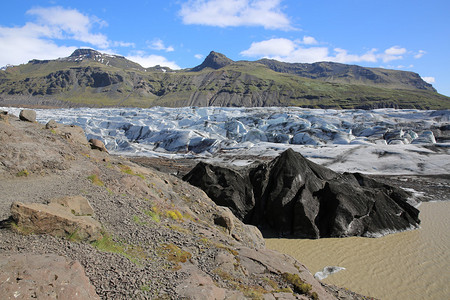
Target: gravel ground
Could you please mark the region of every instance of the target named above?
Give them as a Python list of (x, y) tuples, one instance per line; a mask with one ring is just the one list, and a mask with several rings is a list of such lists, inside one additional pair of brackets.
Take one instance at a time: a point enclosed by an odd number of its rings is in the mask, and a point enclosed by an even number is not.
[[(184, 174), (196, 161), (178, 161), (133, 159), (138, 165), (128, 160), (89, 148), (87, 144), (82, 142), (84, 135), (77, 136), (76, 128), (68, 127), (70, 134), (46, 129), (40, 124), (24, 122), (12, 117), (6, 122), (0, 121), (0, 221), (0, 254), (27, 253), (42, 254), (53, 253), (79, 260), (101, 299), (180, 299), (178, 287), (190, 275), (191, 269), (212, 279), (214, 287), (231, 291), (236, 298), (248, 297), (261, 290), (276, 292), (267, 282), (281, 289), (290, 286), (277, 272), (264, 272), (260, 275), (244, 270), (239, 259), (240, 248), (257, 256), (256, 246), (263, 241), (247, 226), (235, 219), (232, 236), (223, 228), (214, 224), (214, 216), (220, 213), (219, 208), (200, 190), (184, 182), (172, 173)], [(46, 203), (53, 197), (84, 195), (94, 209), (96, 218), (103, 226), (105, 239), (102, 245), (43, 235), (20, 235), (10, 229), (9, 210), (12, 202), (19, 201), (26, 203)], [(340, 292), (339, 299), (366, 299), (366, 297), (349, 292)], [(230, 261), (225, 260), (224, 265), (229, 265), (229, 274), (218, 269), (218, 257), (230, 257)], [(322, 287), (324, 298), (329, 296)], [(335, 293), (335, 289), (327, 288), (328, 292)], [(248, 264), (256, 264), (249, 259)]]

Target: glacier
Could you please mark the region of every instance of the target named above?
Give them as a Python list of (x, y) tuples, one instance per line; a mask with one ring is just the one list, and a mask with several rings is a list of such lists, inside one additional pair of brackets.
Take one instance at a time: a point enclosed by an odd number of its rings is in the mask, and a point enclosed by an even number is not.
[[(338, 171), (361, 172), (375, 174), (448, 174), (450, 170), (449, 148), (450, 142), (445, 133), (449, 131), (450, 111), (382, 109), (368, 110), (351, 110), (311, 109), (291, 107), (239, 108), (215, 107), (188, 107), (178, 108), (154, 107), (149, 109), (135, 108), (82, 108), (60, 109), (36, 109), (38, 123), (45, 123), (52, 119), (60, 123), (78, 125), (84, 129), (88, 139), (95, 138), (102, 140), (111, 153), (121, 155), (201, 158), (240, 165), (244, 165), (253, 161), (245, 157), (273, 157), (288, 148), (292, 148), (312, 160)], [(21, 108), (2, 107), (2, 109), (18, 116)], [(435, 137), (435, 132), (444, 132), (443, 136)]]

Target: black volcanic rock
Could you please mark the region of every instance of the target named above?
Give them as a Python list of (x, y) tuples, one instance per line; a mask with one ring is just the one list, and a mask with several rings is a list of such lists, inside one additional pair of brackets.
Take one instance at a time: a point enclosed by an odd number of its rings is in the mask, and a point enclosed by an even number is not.
[(361, 236), (376, 236), (417, 227), (420, 222), (418, 217), (419, 211), (407, 203), (407, 198), (412, 195), (400, 189), (383, 184), (357, 173), (353, 174), (348, 173), (340, 174), (309, 161), (300, 154), (289, 149), (270, 162), (260, 164), (254, 167), (237, 170), (200, 163), (190, 172), (183, 179), (203, 189), (217, 204), (228, 206), (236, 216), (245, 222), (274, 230), (279, 234), (307, 238)]
[(191, 71), (195, 72), (203, 70), (205, 68), (219, 69), (228, 65), (235, 62), (224, 55), (223, 54), (212, 51), (210, 53), (203, 62), (202, 64), (191, 69)]
[(200, 162), (190, 172), (189, 179), (184, 179), (191, 183), (195, 182), (195, 185), (206, 191), (209, 196), (219, 205), (229, 207), (236, 216), (241, 220), (245, 220), (251, 210), (255, 205), (255, 204), (252, 194), (252, 187), (248, 177), (245, 178), (237, 172), (231, 169)]

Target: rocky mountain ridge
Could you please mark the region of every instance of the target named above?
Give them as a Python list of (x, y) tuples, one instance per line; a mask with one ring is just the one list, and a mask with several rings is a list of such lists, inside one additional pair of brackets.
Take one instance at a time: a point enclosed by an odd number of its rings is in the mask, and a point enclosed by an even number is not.
[(9, 67), (0, 73), (0, 105), (7, 106), (17, 105), (42, 106), (46, 103), (55, 107), (62, 106), (131, 106), (140, 107), (163, 106), (176, 107), (191, 106), (298, 106), (320, 108), (361, 108), (365, 109), (387, 107), (430, 109), (445, 109), (450, 107), (450, 98), (437, 93), (431, 85), (423, 81), (417, 73), (371, 68), (327, 62), (308, 64), (293, 64), (264, 59), (257, 61), (234, 61), (219, 53), (212, 51), (200, 65), (193, 68), (175, 71), (165, 67), (157, 66), (150, 68), (145, 68), (121, 56), (105, 54), (89, 49), (77, 49), (70, 57), (44, 61), (34, 60), (24, 65)]

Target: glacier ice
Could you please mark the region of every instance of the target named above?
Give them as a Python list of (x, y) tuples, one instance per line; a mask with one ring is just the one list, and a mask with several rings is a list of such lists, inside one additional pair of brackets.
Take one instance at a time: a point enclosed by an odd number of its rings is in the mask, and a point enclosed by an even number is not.
[[(384, 109), (366, 110), (354, 110), (310, 109), (294, 107), (240, 108), (212, 107), (189, 107), (177, 108), (156, 107), (147, 109), (135, 108), (102, 108), (36, 109), (38, 122), (45, 123), (51, 119), (59, 123), (80, 125), (85, 131), (88, 139), (95, 138), (103, 140), (110, 153), (136, 155), (188, 155), (209, 157), (220, 154), (238, 155), (242, 153), (257, 155), (275, 155), (288, 147), (292, 147), (311, 156), (334, 157), (326, 160), (330, 167), (338, 168), (341, 163), (359, 170), (357, 164), (362, 166), (375, 157), (382, 147), (404, 147), (395, 162), (384, 159), (383, 163), (372, 166), (361, 167), (363, 171), (379, 172), (380, 168), (386, 171), (396, 165), (404, 171), (399, 161), (411, 159), (420, 160), (420, 156), (410, 156), (418, 148), (427, 146), (439, 144), (443, 150), (441, 154), (448, 155), (448, 141), (437, 141), (433, 130), (449, 125), (450, 110), (437, 111)], [(345, 150), (341, 157), (351, 157), (360, 161), (349, 165), (349, 159), (337, 159), (338, 153)], [(0, 108), (18, 116), (21, 108)], [(433, 169), (434, 165), (428, 162), (418, 161), (423, 164)], [(448, 165), (438, 166), (447, 170)]]

